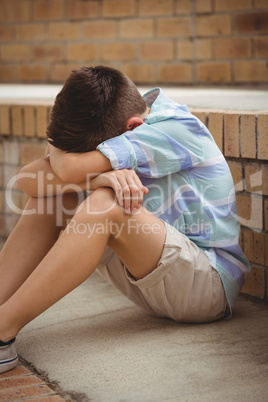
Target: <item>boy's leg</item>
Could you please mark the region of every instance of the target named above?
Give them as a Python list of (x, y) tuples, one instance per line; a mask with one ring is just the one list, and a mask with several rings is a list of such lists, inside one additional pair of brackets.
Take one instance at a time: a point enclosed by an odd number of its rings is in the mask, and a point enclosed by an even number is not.
[[(113, 190), (102, 188), (95, 191), (81, 206), (75, 215), (72, 221), (49, 252), (34, 271), (18, 290), (0, 309), (0, 339), (7, 341), (15, 336), (19, 330), (34, 318), (44, 311), (88, 278), (98, 265), (106, 246), (110, 245), (127, 266), (131, 274), (138, 279), (145, 276), (154, 270), (160, 258), (165, 240), (165, 228), (163, 222), (143, 208), (135, 215), (127, 216), (115, 201)], [(90, 211), (87, 210), (90, 203)]]
[(66, 194), (59, 198), (54, 197), (46, 198), (30, 198), (27, 203), (22, 216), (7, 240), (0, 254), (0, 306), (9, 299), (33, 271), (44, 257), (56, 241), (60, 233), (61, 227), (57, 225), (57, 219), (61, 218), (63, 222), (69, 217), (61, 211), (63, 205), (65, 211), (74, 209), (77, 205), (77, 194)]

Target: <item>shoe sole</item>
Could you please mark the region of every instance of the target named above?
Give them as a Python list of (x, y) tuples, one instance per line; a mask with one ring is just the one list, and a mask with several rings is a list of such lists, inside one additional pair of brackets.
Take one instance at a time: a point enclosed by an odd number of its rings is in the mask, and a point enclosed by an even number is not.
[(15, 368), (18, 362), (18, 356), (17, 353), (15, 357), (4, 360), (3, 359), (0, 363), (0, 374), (4, 373)]

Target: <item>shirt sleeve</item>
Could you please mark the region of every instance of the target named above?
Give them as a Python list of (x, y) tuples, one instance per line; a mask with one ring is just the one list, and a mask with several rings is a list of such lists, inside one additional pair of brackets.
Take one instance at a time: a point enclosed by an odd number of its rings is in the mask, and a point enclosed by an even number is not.
[(203, 145), (201, 127), (199, 123), (191, 122), (192, 127), (181, 124), (179, 121), (173, 120), (168, 121), (163, 121), (150, 125), (145, 123), (131, 131), (105, 141), (97, 147), (110, 161), (113, 169), (133, 169), (143, 177), (159, 178), (178, 171), (190, 168), (203, 161)]

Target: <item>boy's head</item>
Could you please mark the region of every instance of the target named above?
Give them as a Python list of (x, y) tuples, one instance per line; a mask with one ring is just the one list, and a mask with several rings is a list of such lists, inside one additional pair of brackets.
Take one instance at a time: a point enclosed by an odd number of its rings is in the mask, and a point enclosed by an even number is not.
[(126, 131), (127, 127), (126, 124), (129, 118), (136, 115), (142, 115), (146, 110), (146, 104), (132, 81), (119, 71), (105, 66), (98, 66), (96, 67), (84, 67), (72, 72), (57, 96), (53, 108), (51, 116), (51, 121), (47, 129), (48, 141), (56, 147), (68, 152), (85, 152), (94, 150), (102, 142), (108, 139), (119, 135)]

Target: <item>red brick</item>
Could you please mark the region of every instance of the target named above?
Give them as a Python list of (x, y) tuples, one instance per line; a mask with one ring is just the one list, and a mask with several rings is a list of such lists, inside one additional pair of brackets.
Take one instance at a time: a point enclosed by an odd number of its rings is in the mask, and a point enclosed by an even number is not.
[(6, 64), (4, 65), (0, 65), (0, 81), (3, 82), (12, 82), (16, 81), (16, 69), (14, 65), (10, 65)]
[(208, 13), (212, 11), (212, 0), (196, 0), (196, 5), (195, 5), (197, 14), (198, 13)]
[(210, 39), (197, 39), (195, 42), (194, 51), (195, 49), (195, 58), (198, 60), (204, 60), (211, 59), (212, 57), (212, 40)]
[(253, 265), (244, 285), (241, 291), (243, 293), (245, 293), (258, 298), (260, 299), (264, 299), (265, 295), (265, 270), (262, 268)]
[(4, 135), (8, 135), (11, 133), (10, 116), (10, 107), (7, 105), (0, 105), (0, 134)]
[(234, 63), (235, 78), (235, 82), (240, 83), (257, 83), (268, 82), (268, 66), (266, 61), (238, 61)]
[(29, 141), (21, 143), (20, 144), (20, 162), (23, 166), (28, 164), (35, 160), (42, 158), (45, 154), (46, 143), (44, 142), (33, 143), (29, 143)]
[(241, 153), (241, 157), (248, 158), (256, 158), (256, 116), (254, 115), (241, 115), (240, 122), (240, 141)]
[(268, 160), (268, 115), (259, 115), (257, 121), (257, 158), (259, 159), (263, 159)]
[(252, 1), (250, 0), (223, 0), (215, 0), (215, 11), (227, 11), (242, 10), (251, 9), (252, 7)]
[(49, 70), (50, 74), (50, 77), (51, 81), (56, 82), (63, 82), (66, 80), (73, 70), (77, 69), (82, 66), (78, 65), (80, 64), (53, 64)]
[(254, 0), (254, 6), (257, 8), (267, 8), (268, 6), (268, 4), (267, 0)]
[(128, 64), (121, 66), (120, 70), (136, 83), (143, 84), (153, 82), (155, 82), (153, 65), (149, 64), (145, 64), (140, 65), (134, 64)]
[(24, 135), (27, 137), (34, 137), (35, 135), (35, 110), (34, 106), (30, 105), (26, 105), (22, 108), (24, 108)]
[(231, 70), (230, 63), (226, 62), (218, 63), (212, 62), (208, 63), (202, 62), (204, 63), (197, 63), (197, 81), (201, 82), (214, 83), (226, 83), (231, 81)]
[(267, 268), (265, 274), (266, 272), (266, 291), (265, 300), (268, 301), (268, 271)]
[(209, 115), (209, 119), (208, 128), (220, 150), (223, 151), (223, 115), (222, 113), (218, 113), (210, 112)]
[(64, 1), (62, 0), (35, 0), (33, 3), (34, 8), (33, 10), (33, 14), (34, 20), (55, 20), (62, 19), (64, 14)]
[(67, 11), (67, 17), (71, 19), (80, 19), (97, 18), (99, 15), (99, 2), (97, 1), (72, 0), (68, 0)]
[(176, 14), (183, 15), (187, 14), (191, 14), (192, 13), (193, 5), (191, 0), (176, 0)]
[(97, 60), (98, 58), (98, 47), (96, 44), (90, 43), (91, 44), (87, 43), (88, 44), (69, 44), (67, 47), (67, 59), (70, 60)]
[(31, 55), (31, 49), (29, 45), (20, 45), (10, 44), (8, 45), (2, 45), (1, 48), (1, 59), (4, 61), (22, 61), (29, 60)]
[(102, 59), (106, 61), (112, 61), (116, 60), (125, 61), (133, 60), (135, 56), (135, 51), (134, 44), (130, 43), (107, 43), (102, 45)]
[(242, 165), (240, 162), (232, 161), (228, 161), (228, 163), (233, 179), (235, 186), (235, 190), (236, 192), (244, 190), (243, 189), (243, 172)]
[[(171, 0), (149, 0), (143, 1), (145, 0), (139, 0), (138, 4), (139, 10), (139, 15), (142, 16), (150, 16), (157, 15), (161, 16), (168, 15), (172, 15), (173, 11), (173, 1)], [(177, 9), (178, 11), (178, 7), (177, 5)]]
[(267, 258), (266, 243), (267, 245), (267, 235), (263, 233), (258, 233), (251, 231), (247, 230), (245, 231), (244, 232), (244, 250), (247, 257), (251, 262), (256, 263), (261, 265), (265, 265)]
[(229, 35), (231, 34), (231, 16), (227, 15), (207, 15), (205, 16), (198, 16), (196, 20), (196, 30), (197, 36), (202, 37), (208, 36)]
[(75, 22), (61, 22), (59, 23), (53, 23), (49, 24), (49, 38), (52, 40), (74, 40), (79, 38), (80, 36), (80, 24), (79, 24)]
[(53, 396), (42, 397), (41, 399), (39, 398), (31, 398), (31, 402), (63, 402), (67, 400), (62, 398), (58, 395), (51, 395)]
[(268, 199), (265, 199), (264, 202), (264, 213), (265, 227), (265, 231), (267, 231), (268, 233)]
[(48, 121), (48, 110), (47, 106), (37, 106), (36, 109), (36, 123), (37, 133), (37, 137), (42, 138), (46, 138), (46, 132)]
[(235, 33), (243, 34), (252, 33), (250, 34), (259, 33), (268, 33), (268, 12), (253, 12), (251, 13), (239, 14), (234, 16), (234, 29)]
[(252, 163), (248, 163), (245, 167), (245, 173), (246, 191), (254, 193), (260, 193), (258, 194), (268, 195), (268, 167), (266, 164)]
[(11, 388), (4, 390), (0, 390), (0, 400), (5, 401), (12, 401), (19, 400), (27, 398), (36, 397), (40, 397), (40, 401), (42, 400), (40, 396), (47, 395), (54, 395), (54, 392), (49, 388), (45, 385), (37, 385), (35, 386), (31, 386), (15, 388)]
[(214, 54), (216, 59), (235, 58), (245, 58), (251, 56), (251, 43), (250, 38), (237, 38), (231, 37), (233, 38), (224, 38), (214, 39), (213, 44)]
[[(8, 141), (5, 141), (3, 151), (4, 149), (4, 165), (11, 165), (17, 166), (19, 163), (19, 145), (18, 141), (14, 138), (13, 138)], [(6, 169), (7, 166), (5, 166)]]
[(176, 57), (180, 60), (192, 60), (193, 58), (193, 44), (191, 40), (180, 40), (177, 45), (178, 57)]
[(192, 81), (192, 65), (187, 63), (184, 64), (166, 65), (160, 65), (158, 68), (158, 81), (166, 83), (191, 83)]
[[(5, 230), (4, 225), (5, 227), (4, 216), (1, 214), (5, 213), (5, 193), (4, 191), (0, 191), (0, 214), (1, 212), (0, 219), (0, 233), (3, 234), (4, 234)], [(2, 377), (2, 375), (0, 375), (0, 380)], [(1, 180), (2, 182), (2, 179)], [(2, 183), (1, 184), (2, 186)]]
[(46, 39), (46, 32), (45, 25), (43, 24), (39, 24), (35, 23), (37, 24), (23, 24), (17, 25), (15, 26), (16, 32), (16, 39), (20, 41), (41, 41)]
[(268, 36), (263, 36), (265, 37), (260, 36), (262, 37), (258, 37), (254, 38), (254, 55), (255, 57), (264, 58), (268, 58)]
[(102, 12), (104, 17), (118, 17), (133, 16), (135, 11), (135, 5), (134, 0), (104, 0), (102, 6)]
[(240, 224), (246, 227), (259, 231), (263, 229), (263, 215), (262, 196), (253, 194), (249, 195), (245, 194), (236, 194), (236, 200), (238, 213)]
[(62, 51), (62, 47), (59, 45), (43, 44), (45, 45), (41, 45), (35, 46), (33, 48), (33, 55), (35, 60), (42, 61), (57, 61), (61, 60), (63, 56)]
[(198, 118), (202, 123), (206, 125), (207, 118), (207, 114), (206, 112), (196, 111), (192, 111), (192, 114)]
[[(120, 37), (125, 39), (134, 38), (150, 38), (154, 36), (154, 23), (153, 19), (125, 19), (120, 21), (119, 29), (119, 33)], [(107, 22), (104, 23), (107, 24)]]
[(224, 117), (224, 152), (225, 156), (238, 157), (240, 156), (239, 147), (239, 115), (237, 114), (225, 114)]
[(83, 36), (84, 38), (95, 39), (111, 39), (115, 37), (115, 23), (114, 21), (110, 21), (104, 20), (106, 21), (89, 21), (84, 23), (83, 32)]
[(191, 14), (192, 10), (192, 1), (190, 0), (176, 0), (176, 14), (182, 15), (187, 14)]
[(34, 65), (19, 65), (18, 68), (18, 77), (19, 81), (26, 82), (45, 82), (47, 78), (47, 70), (46, 66)]
[(151, 41), (149, 42), (144, 42), (140, 44), (139, 49), (139, 56), (141, 60), (173, 60), (174, 54), (173, 49), (173, 45), (172, 41)]
[(12, 129), (12, 134), (16, 136), (22, 136), (23, 134), (23, 130), (22, 111), (22, 107), (18, 105), (12, 105), (11, 108)]
[(191, 24), (191, 20), (190, 17), (176, 17), (174, 18), (163, 18), (158, 20), (157, 32), (159, 37), (176, 37), (174, 38), (180, 37), (178, 38), (185, 37), (190, 37), (192, 34)]
[(32, 375), (32, 372), (25, 367), (23, 366), (18, 366), (13, 369), (7, 372), (0, 374), (0, 380), (2, 380), (3, 378), (18, 377), (16, 376), (27, 375)]
[(34, 385), (39, 384), (37, 385), (42, 384), (42, 381), (35, 376), (33, 375), (28, 375), (30, 376), (25, 376), (13, 377), (1, 379), (0, 384), (0, 389), (2, 390), (10, 388), (16, 388), (24, 386)]
[(0, 18), (2, 22), (15, 22), (24, 21), (22, 22), (29, 21), (31, 18), (31, 13), (32, 1), (30, 0), (1, 0), (1, 11)]
[(4, 160), (4, 149), (3, 144), (4, 143), (0, 142), (0, 165)]
[(9, 25), (4, 25), (0, 26), (0, 41), (11, 41), (9, 40), (13, 39), (13, 27)]

